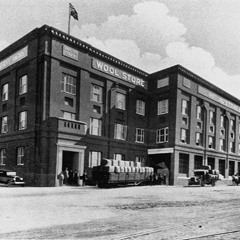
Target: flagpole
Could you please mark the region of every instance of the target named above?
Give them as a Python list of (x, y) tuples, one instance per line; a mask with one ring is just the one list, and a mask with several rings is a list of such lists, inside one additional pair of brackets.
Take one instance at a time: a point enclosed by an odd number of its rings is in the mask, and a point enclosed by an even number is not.
[(70, 8), (69, 6), (69, 14), (68, 27), (68, 33), (70, 36), (70, 22), (71, 16), (70, 11), (71, 13)]

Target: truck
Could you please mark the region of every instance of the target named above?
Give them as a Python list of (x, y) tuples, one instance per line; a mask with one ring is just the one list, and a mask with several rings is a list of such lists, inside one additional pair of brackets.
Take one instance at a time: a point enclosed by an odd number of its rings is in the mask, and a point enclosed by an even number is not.
[(211, 166), (207, 165), (209, 166), (203, 166), (199, 169), (194, 169), (193, 171), (193, 175), (188, 181), (188, 186), (194, 185), (198, 185), (202, 186), (209, 185), (215, 186), (216, 183), (219, 179), (219, 170), (213, 170), (212, 171)]
[(140, 162), (127, 161), (110, 159), (102, 159), (100, 165), (93, 167), (92, 174), (92, 178), (94, 183), (100, 188), (105, 187), (109, 187), (127, 185), (131, 184), (134, 185), (138, 185), (145, 182), (151, 181), (153, 175), (154, 169), (151, 167), (142, 166)]

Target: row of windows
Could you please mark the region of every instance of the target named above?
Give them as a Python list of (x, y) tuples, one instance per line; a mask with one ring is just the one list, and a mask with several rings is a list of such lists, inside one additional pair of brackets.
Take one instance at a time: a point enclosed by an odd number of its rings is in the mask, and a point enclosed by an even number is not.
[[(89, 160), (88, 167), (92, 168), (92, 167), (100, 165), (102, 157), (102, 152), (96, 151), (90, 151), (89, 154)], [(125, 156), (124, 154), (116, 153), (115, 153), (113, 157), (113, 159), (118, 160), (125, 160)], [(145, 164), (145, 160), (143, 156), (136, 156), (135, 158), (135, 162), (140, 162), (143, 167)]]
[[(21, 95), (27, 93), (27, 85), (28, 79), (27, 75), (25, 75), (19, 78), (18, 94)], [(9, 98), (9, 83), (4, 83), (6, 84), (2, 85), (1, 98), (3, 102), (8, 100)]]
[[(101, 136), (102, 134), (102, 120), (93, 118), (91, 118), (90, 121), (90, 134), (92, 135)], [(122, 140), (126, 140), (127, 136), (127, 126), (125, 125), (116, 123), (114, 127), (114, 138), (117, 139)], [(168, 127), (160, 129), (158, 129), (156, 131), (156, 142), (159, 143), (168, 142)], [(144, 143), (144, 129), (140, 128), (136, 128), (135, 137), (135, 141), (140, 143)]]
[[(24, 161), (26, 153), (26, 149), (23, 147), (18, 147), (16, 153), (16, 158), (17, 162), (16, 160), (17, 165), (24, 165)], [(0, 152), (0, 165), (6, 165), (7, 163), (7, 153), (6, 149), (1, 149)]]
[[(21, 112), (20, 112), (18, 116), (18, 130), (23, 130), (27, 129), (27, 112), (25, 111)], [(1, 133), (8, 133), (8, 116), (5, 116), (1, 118)]]

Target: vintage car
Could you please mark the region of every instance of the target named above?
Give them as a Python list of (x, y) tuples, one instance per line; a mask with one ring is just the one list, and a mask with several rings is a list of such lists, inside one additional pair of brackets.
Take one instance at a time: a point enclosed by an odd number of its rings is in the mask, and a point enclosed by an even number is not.
[(25, 186), (25, 182), (24, 182), (23, 178), (20, 177), (16, 175), (16, 172), (14, 171), (9, 170), (5, 169), (0, 169), (0, 183), (3, 183), (8, 185), (9, 186), (16, 185), (23, 186), (21, 187)]
[(198, 185), (202, 186), (209, 185), (215, 186), (216, 181), (220, 180), (219, 179), (219, 171), (217, 170), (211, 170), (211, 168), (210, 167), (206, 167), (202, 166), (204, 167), (200, 169), (196, 169), (193, 171), (194, 175), (189, 179), (188, 183), (189, 187), (191, 185)]
[(238, 173), (232, 176), (232, 181), (233, 185), (237, 185), (237, 187), (240, 182), (240, 174)]

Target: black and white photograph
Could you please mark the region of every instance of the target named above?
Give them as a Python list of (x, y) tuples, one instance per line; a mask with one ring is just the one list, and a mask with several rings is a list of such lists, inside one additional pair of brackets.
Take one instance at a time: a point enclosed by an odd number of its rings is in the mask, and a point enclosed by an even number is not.
[(21, 0), (0, 0), (0, 209), (0, 240), (14, 239), (19, 240), (32, 239), (135, 240), (238, 240), (240, 235), (240, 0), (234, 0)]

